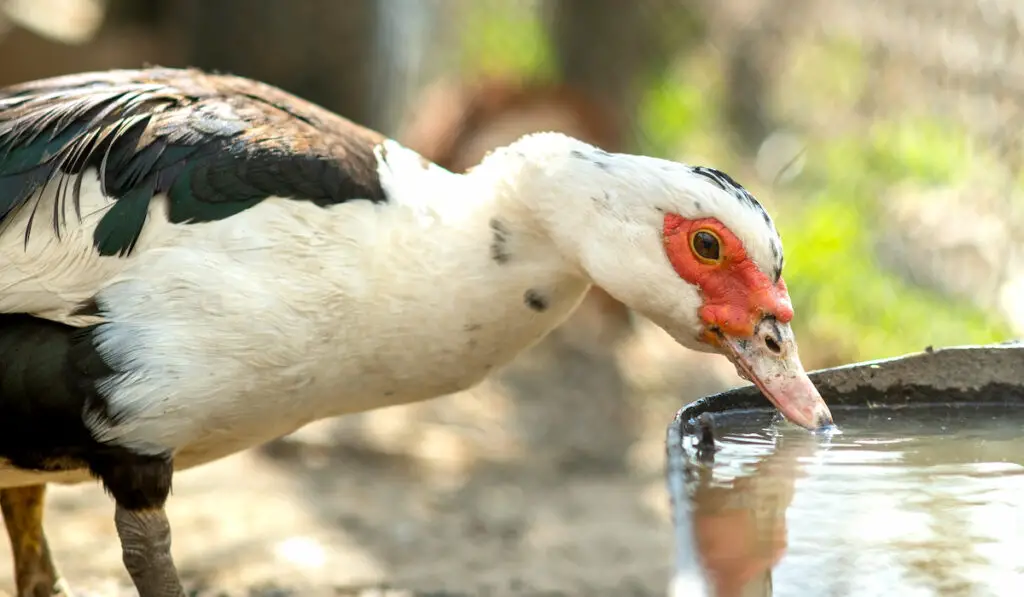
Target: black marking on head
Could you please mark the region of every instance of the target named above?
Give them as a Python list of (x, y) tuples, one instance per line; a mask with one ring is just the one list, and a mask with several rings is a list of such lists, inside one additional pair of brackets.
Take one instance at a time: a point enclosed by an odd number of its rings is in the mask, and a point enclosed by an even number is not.
[(548, 307), (548, 300), (535, 289), (528, 289), (524, 294), (524, 303), (531, 309), (537, 312), (544, 312)]
[(694, 204), (694, 206), (697, 211), (701, 211), (702, 209), (702, 205), (699, 201), (695, 201)]
[(769, 245), (773, 260), (773, 277), (776, 284), (781, 279), (784, 262), (784, 256), (780, 238), (770, 218), (765, 218), (774, 236), (769, 240)]
[(492, 239), (490, 247), (490, 252), (492, 260), (499, 264), (507, 264), (511, 256), (507, 247), (510, 232), (506, 225), (499, 218), (492, 218), (489, 223), (492, 234)]
[(703, 177), (731, 195), (748, 208), (760, 213), (771, 231), (775, 233), (775, 228), (768, 213), (752, 194), (736, 181), (724, 172), (710, 167), (697, 166), (692, 168), (692, 172)]
[(708, 167), (700, 166), (696, 166), (692, 168), (692, 172), (703, 177), (730, 194), (749, 207), (764, 211), (762, 207), (756, 199), (745, 188), (723, 171)]
[[(49, 218), (58, 237), (64, 227), (69, 204), (80, 217), (80, 187), (85, 169), (98, 169), (104, 195), (116, 199), (97, 224), (93, 240), (99, 254), (125, 256), (132, 251), (142, 231), (153, 195), (167, 194), (169, 219), (174, 223), (210, 222), (233, 216), (272, 196), (308, 201), (322, 207), (353, 200), (387, 201), (377, 173), (376, 147), (385, 139), (271, 86), (244, 79), (176, 69), (147, 69), (82, 74), (41, 80), (0, 89), (0, 225), (21, 208), (33, 209), (42, 189), (51, 183), (58, 197)], [(32, 227), (26, 226), (25, 243)]]
[(118, 502), (127, 507), (154, 507), (162, 504), (170, 487), (170, 460), (161, 456), (140, 456), (126, 448), (97, 442), (82, 417), (88, 413), (111, 420), (105, 399), (97, 389), (97, 382), (114, 373), (97, 352), (94, 345), (95, 326), (79, 329), (25, 315), (0, 315), (0, 457), (20, 469), (42, 471), (86, 470), (101, 479)]
[[(741, 185), (727, 174), (717, 169), (701, 166), (691, 167), (693, 173), (703, 177), (731, 195), (747, 207), (759, 213), (772, 235), (768, 242), (775, 262), (773, 274), (776, 282), (781, 278), (781, 274), (783, 262), (782, 249), (779, 243), (777, 230), (770, 216), (757, 199)], [(700, 209), (699, 202), (696, 207)]]
[(596, 156), (605, 157), (611, 157), (611, 154), (601, 150), (594, 151), (591, 155), (579, 150), (571, 150), (569, 155), (575, 159), (584, 160), (590, 162), (600, 169), (606, 171), (610, 169), (610, 163), (595, 159)]
[(774, 241), (770, 246), (774, 262), (773, 270), (772, 274), (774, 282), (777, 283), (781, 277), (782, 263), (782, 257)]

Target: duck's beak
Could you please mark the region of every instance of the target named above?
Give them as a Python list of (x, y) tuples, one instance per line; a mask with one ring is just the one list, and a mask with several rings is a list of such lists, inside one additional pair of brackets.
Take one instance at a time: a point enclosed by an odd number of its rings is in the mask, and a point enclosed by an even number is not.
[(780, 322), (769, 315), (760, 320), (751, 337), (735, 338), (719, 333), (717, 339), (718, 348), (733, 362), (740, 376), (754, 383), (767, 399), (790, 421), (805, 428), (813, 430), (834, 425), (830, 410), (805, 372), (799, 358), (795, 338), (789, 324)]

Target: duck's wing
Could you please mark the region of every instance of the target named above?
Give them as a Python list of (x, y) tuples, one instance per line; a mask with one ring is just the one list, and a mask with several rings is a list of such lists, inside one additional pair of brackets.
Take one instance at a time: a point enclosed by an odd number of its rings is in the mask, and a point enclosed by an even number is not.
[[(377, 151), (384, 137), (277, 88), (244, 78), (177, 69), (145, 69), (78, 74), (35, 81), (0, 89), (0, 312), (31, 312), (57, 308), (67, 300), (86, 295), (119, 267), (115, 262), (130, 260), (146, 227), (181, 226), (230, 218), (271, 197), (283, 197), (325, 206), (352, 200), (386, 201), (378, 172)], [(163, 221), (156, 221), (150, 204), (158, 194), (167, 197)]]
[(195, 70), (154, 69), (138, 71), (116, 71), (58, 77), (10, 87), (0, 92), (0, 224), (32, 204), (32, 198), (47, 184), (60, 188), (60, 200), (49, 217), (56, 232), (70, 224), (62, 212), (69, 206), (80, 207), (79, 187), (83, 171), (98, 169), (104, 195), (116, 200), (97, 226), (94, 241), (101, 255), (129, 255), (143, 227), (147, 205), (154, 194), (167, 193), (171, 223), (211, 221), (226, 218), (272, 195), (329, 204), (355, 199), (381, 200), (385, 197), (377, 178), (374, 148), (383, 138), (319, 107), (273, 87), (243, 78), (203, 74)]

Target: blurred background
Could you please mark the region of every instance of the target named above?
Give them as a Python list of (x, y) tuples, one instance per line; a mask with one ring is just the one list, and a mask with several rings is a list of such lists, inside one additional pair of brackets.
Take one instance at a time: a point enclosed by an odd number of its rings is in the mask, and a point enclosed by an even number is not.
[[(640, 152), (723, 169), (748, 187), (774, 215), (786, 248), (785, 277), (793, 299), (802, 358), (809, 369), (954, 344), (994, 342), (1018, 337), (1024, 327), (1024, 154), (1018, 128), (1024, 120), (1024, 5), (1016, 0), (733, 0), (4, 0), (0, 2), (0, 85), (78, 71), (153, 65), (201, 67), (263, 79), (394, 137), (450, 169), (465, 170), (490, 149), (534, 130), (560, 130), (614, 151)], [(573, 318), (540, 345), (472, 392), (314, 425), (263, 448), (180, 475), (170, 507), (179, 567), (195, 588), (215, 594), (664, 595), (671, 563), (671, 536), (662, 478), (664, 429), (677, 407), (695, 398), (742, 383), (725, 359), (687, 352), (597, 288)], [(49, 506), (50, 541), (73, 584), (107, 594), (128, 590), (110, 517), (112, 506), (97, 486), (54, 489)]]

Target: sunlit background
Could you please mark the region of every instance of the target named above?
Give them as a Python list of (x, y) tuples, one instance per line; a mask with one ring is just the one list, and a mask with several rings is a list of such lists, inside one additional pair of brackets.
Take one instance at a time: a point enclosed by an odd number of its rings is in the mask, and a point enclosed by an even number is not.
[[(747, 186), (773, 214), (786, 246), (785, 278), (794, 302), (801, 354), (808, 369), (944, 346), (1008, 340), (1024, 331), (1024, 183), (1020, 127), (1024, 122), (1024, 5), (1014, 0), (547, 0), (7, 0), (0, 3), (0, 85), (78, 71), (147, 65), (196, 66), (250, 76), (282, 87), (396, 138), (449, 168), (466, 169), (490, 149), (531, 131), (558, 129), (615, 151), (639, 152), (720, 168)], [(426, 595), (663, 595), (671, 564), (671, 537), (662, 482), (664, 428), (676, 408), (691, 399), (741, 383), (724, 358), (689, 353), (596, 288), (572, 321), (476, 391), (317, 425), (272, 445), (180, 476), (169, 508), (180, 569), (193, 585), (232, 594), (260, 593), (361, 594), (381, 584)], [(58, 558), (72, 582), (110, 591), (127, 590), (106, 496), (92, 486), (54, 491), (48, 526)]]

